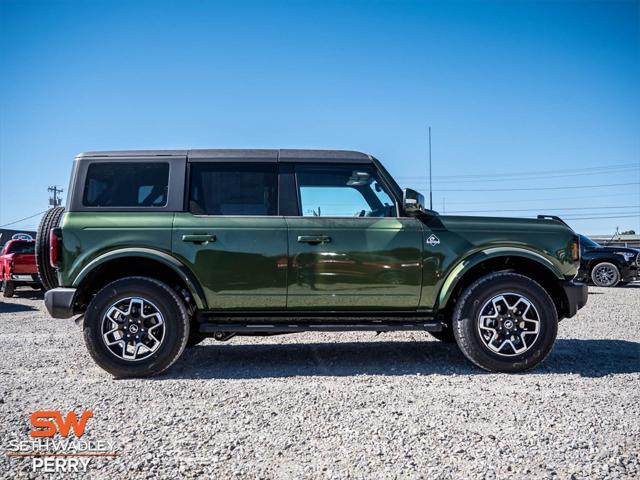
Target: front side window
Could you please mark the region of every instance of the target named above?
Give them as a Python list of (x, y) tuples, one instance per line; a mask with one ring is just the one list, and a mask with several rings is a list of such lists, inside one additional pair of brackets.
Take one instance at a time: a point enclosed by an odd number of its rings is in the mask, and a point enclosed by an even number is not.
[(205, 163), (191, 163), (190, 182), (190, 194), (189, 209), (191, 213), (198, 215), (270, 216), (275, 216), (278, 212), (278, 181), (277, 168), (275, 164), (260, 163), (221, 163), (217, 162)]
[(313, 165), (297, 165), (296, 174), (302, 216), (347, 217), (396, 217), (396, 207), (393, 199), (377, 176), (377, 172), (371, 166)]
[(167, 202), (169, 174), (169, 163), (141, 162), (106, 162), (104, 163), (94, 163), (89, 166), (86, 178), (83, 199), (83, 205), (87, 207), (164, 207)]

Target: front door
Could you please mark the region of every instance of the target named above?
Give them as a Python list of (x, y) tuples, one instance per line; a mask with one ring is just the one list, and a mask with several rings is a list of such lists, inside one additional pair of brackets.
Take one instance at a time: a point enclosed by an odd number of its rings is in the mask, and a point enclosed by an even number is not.
[(194, 162), (190, 164), (188, 212), (175, 214), (172, 247), (175, 255), (193, 270), (205, 291), (206, 299), (210, 309), (265, 310), (286, 308), (287, 246), (287, 231), (285, 219), (277, 215), (278, 195), (277, 166), (275, 162), (251, 163)]
[(287, 305), (290, 310), (314, 309), (319, 310), (415, 310), (419, 304), (421, 288), (422, 225), (417, 219), (397, 217), (397, 205), (371, 165), (298, 164), (295, 171), (300, 216), (285, 216), (288, 227), (289, 245), (289, 271)]

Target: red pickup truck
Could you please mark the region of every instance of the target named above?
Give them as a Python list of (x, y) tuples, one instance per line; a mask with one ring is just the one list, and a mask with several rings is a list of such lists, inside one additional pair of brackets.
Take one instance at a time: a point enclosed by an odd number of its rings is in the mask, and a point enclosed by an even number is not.
[(41, 288), (41, 284), (38, 276), (35, 258), (35, 240), (10, 240), (5, 244), (0, 253), (0, 279), (2, 282), (3, 297), (12, 297), (17, 286), (29, 286), (36, 289)]

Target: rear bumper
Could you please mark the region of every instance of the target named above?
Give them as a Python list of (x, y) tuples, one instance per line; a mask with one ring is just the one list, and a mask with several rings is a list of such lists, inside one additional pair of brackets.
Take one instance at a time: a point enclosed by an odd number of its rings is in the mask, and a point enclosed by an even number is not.
[(11, 273), (10, 276), (11, 281), (20, 282), (33, 283), (37, 283), (39, 282), (39, 278), (37, 274), (19, 273)]
[(46, 292), (44, 299), (45, 305), (50, 315), (55, 318), (59, 318), (63, 319), (73, 317), (73, 306), (76, 290), (75, 288), (56, 288)]
[(586, 305), (588, 298), (588, 285), (579, 282), (573, 281), (565, 281), (561, 283), (561, 285), (565, 293), (567, 299), (567, 303), (564, 315), (565, 318), (574, 317), (578, 310)]

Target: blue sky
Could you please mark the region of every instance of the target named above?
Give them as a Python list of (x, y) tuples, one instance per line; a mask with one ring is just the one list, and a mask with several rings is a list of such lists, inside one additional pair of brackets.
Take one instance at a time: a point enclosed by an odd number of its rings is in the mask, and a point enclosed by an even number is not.
[[(367, 151), (382, 160), (403, 186), (415, 187), (427, 194), (426, 127), (433, 126), (434, 206), (439, 211), (528, 217), (540, 212), (562, 214), (579, 232), (612, 234), (615, 228), (640, 230), (640, 2), (607, 2), (511, 2), (325, 1), (321, 2), (89, 1), (0, 1), (0, 226), (47, 208), (47, 185), (67, 186), (72, 159), (77, 152), (100, 149), (257, 147), (340, 148)], [(16, 224), (23, 228), (36, 227), (38, 217)], [(563, 188), (614, 184), (595, 188)]]

